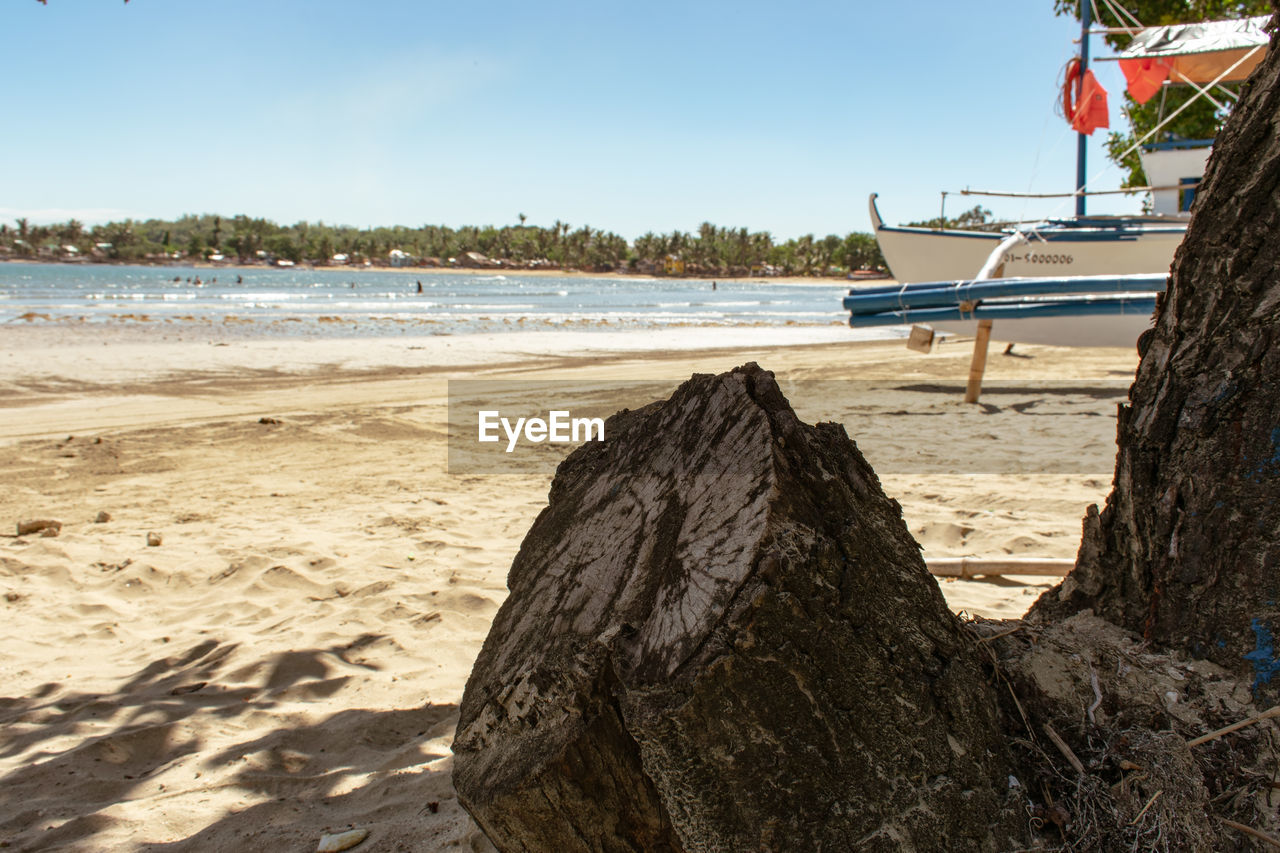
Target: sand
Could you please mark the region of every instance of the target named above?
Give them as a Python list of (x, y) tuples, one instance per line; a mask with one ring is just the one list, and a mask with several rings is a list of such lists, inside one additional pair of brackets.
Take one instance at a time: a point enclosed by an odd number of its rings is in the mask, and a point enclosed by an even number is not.
[[(544, 503), (557, 448), (520, 458), (502, 475), (446, 471), (446, 401), (449, 380), (484, 379), (505, 383), (507, 399), (538, 404), (535, 381), (556, 379), (592, 385), (604, 406), (633, 406), (665, 394), (690, 373), (722, 371), (752, 359), (774, 371), (803, 418), (840, 420), (873, 464), (928, 556), (1074, 556), (1085, 507), (1106, 497), (1114, 461), (1114, 413), (1137, 364), (1132, 351), (1020, 347), (1010, 356), (994, 344), (983, 405), (967, 406), (959, 399), (970, 348), (960, 339), (922, 356), (895, 342), (854, 343), (830, 329), (523, 334), (383, 340), (170, 339), (138, 328), (86, 329), (35, 325), (0, 330), (0, 524), (43, 517), (62, 521), (60, 536), (0, 537), (0, 593), (6, 638), (0, 649), (0, 842), (15, 850), (314, 850), (323, 834), (355, 826), (371, 832), (358, 850), (489, 849), (452, 794), (449, 747), (468, 670), (506, 593), (505, 575), (525, 531)], [(988, 616), (1019, 616), (1047, 583), (1043, 577), (942, 582), (954, 609)]]

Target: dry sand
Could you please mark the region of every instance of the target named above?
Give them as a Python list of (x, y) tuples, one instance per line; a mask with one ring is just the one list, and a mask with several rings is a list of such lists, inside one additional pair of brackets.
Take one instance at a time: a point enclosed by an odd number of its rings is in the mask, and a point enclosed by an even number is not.
[[(808, 343), (832, 330), (796, 330), (780, 336), (687, 329), (669, 333), (561, 333), (360, 341), (161, 340), (143, 330), (0, 329), (0, 523), (47, 517), (64, 522), (59, 537), (0, 537), (0, 589), (5, 629), (0, 654), (0, 844), (14, 850), (314, 850), (322, 834), (354, 826), (371, 831), (359, 850), (489, 849), (452, 794), (449, 748), (465, 679), (505, 591), (505, 573), (527, 527), (546, 499), (552, 450), (502, 476), (446, 473), (445, 398), (448, 379), (538, 380), (555, 378), (619, 386), (615, 409), (663, 395), (692, 372), (720, 372), (751, 359), (774, 371), (804, 420), (839, 419), (871, 461), (929, 556), (1074, 556), (1085, 507), (1106, 497), (1114, 458), (1114, 413), (1137, 364), (1132, 351), (1022, 347), (1007, 357), (994, 344), (983, 405), (967, 406), (959, 399), (970, 347), (957, 340), (924, 357), (896, 343)], [(975, 614), (1017, 617), (1046, 585), (1041, 578), (942, 582), (952, 607)]]

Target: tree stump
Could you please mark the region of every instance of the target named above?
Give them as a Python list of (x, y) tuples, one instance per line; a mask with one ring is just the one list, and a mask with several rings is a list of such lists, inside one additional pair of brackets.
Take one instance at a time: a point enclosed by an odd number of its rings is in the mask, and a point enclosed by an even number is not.
[(1010, 765), (997, 726), (995, 703), (968, 636), (948, 610), (901, 518), (900, 507), (884, 495), (874, 473), (838, 424), (801, 424), (769, 374), (752, 364), (719, 376), (695, 376), (666, 401), (607, 420), (605, 441), (585, 444), (559, 466), (546, 506), (528, 533), (509, 573), (510, 596), (498, 613), (466, 687), (456, 739), (454, 777), (460, 800), (500, 851), (991, 850), (1017, 848), (1015, 818), (1004, 807)]
[(1273, 638), (1280, 616), (1280, 202), (1280, 43), (1273, 31), (1269, 52), (1250, 78), (1214, 148), (1185, 239), (1177, 252), (1154, 332), (1147, 341), (1128, 404), (1119, 409), (1117, 474), (1104, 512), (1089, 511), (1075, 569), (1059, 587), (1043, 596), (1032, 611), (1040, 618), (1061, 618), (1086, 607), (1154, 642), (1209, 659), (1265, 686), (1280, 668)]

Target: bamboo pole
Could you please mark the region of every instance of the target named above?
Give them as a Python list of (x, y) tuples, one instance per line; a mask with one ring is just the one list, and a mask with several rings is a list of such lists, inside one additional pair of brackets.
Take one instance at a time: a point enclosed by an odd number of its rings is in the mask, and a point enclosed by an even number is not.
[(975, 403), (979, 400), (982, 382), (986, 364), (988, 347), (991, 335), (992, 323), (991, 319), (981, 319), (978, 324), (965, 398), (965, 403)]
[(931, 574), (938, 577), (971, 578), (985, 575), (990, 576), (1010, 574), (1062, 577), (1069, 573), (1074, 566), (1074, 559), (1020, 558), (1014, 557), (991, 559), (960, 557), (942, 557), (926, 560), (926, 566)]
[[(964, 196), (982, 196), (993, 197), (1046, 199), (1053, 198), (1073, 198), (1081, 195), (1088, 196), (1127, 194), (1156, 191), (1179, 190), (1197, 187), (1201, 181), (1197, 181), (1192, 184), (1181, 184), (1175, 185), (1132, 187), (1114, 190), (1078, 192), (1036, 193), (993, 191), (986, 191), (966, 189), (957, 191), (944, 192), (944, 194), (956, 194)], [(1019, 223), (1001, 223), (1005, 224), (1021, 224)]]

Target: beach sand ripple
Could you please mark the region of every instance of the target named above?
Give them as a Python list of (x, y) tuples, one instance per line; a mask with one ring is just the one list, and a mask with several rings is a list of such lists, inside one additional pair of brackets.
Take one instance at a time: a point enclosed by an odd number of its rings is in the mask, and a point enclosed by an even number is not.
[[(512, 365), (510, 351), (456, 360), (444, 338), (418, 340), (409, 365), (404, 347), (360, 355), (356, 366), (334, 367), (334, 352), (319, 342), (289, 342), (273, 361), (204, 344), (128, 344), (112, 369), (96, 344), (58, 341), (27, 351), (0, 336), (8, 368), (0, 422), (0, 524), (45, 517), (63, 522), (58, 537), (0, 537), (0, 610), (6, 629), (0, 656), (0, 834), (14, 850), (314, 850), (323, 835), (360, 827), (371, 833), (360, 849), (488, 849), (452, 793), (450, 745), (465, 679), (505, 592), (505, 575), (524, 533), (545, 502), (549, 475), (541, 463), (502, 477), (451, 476), (445, 472), (445, 379), (506, 376), (671, 382), (755, 360), (784, 378), (932, 383), (936, 390), (885, 390), (857, 405), (797, 391), (792, 402), (804, 420), (840, 419), (873, 464), (929, 556), (1074, 556), (1084, 507), (1104, 497), (1110, 483), (1116, 398), (1086, 393), (992, 396), (996, 411), (964, 406), (946, 385), (963, 379), (968, 347), (957, 345), (926, 358), (889, 343), (647, 351), (632, 341), (610, 353), (557, 343)], [(1128, 352), (1027, 349), (1034, 359), (993, 360), (990, 376), (1012, 380), (1117, 379), (1137, 363)], [(1017, 616), (1046, 585), (1041, 578), (942, 582), (952, 607), (993, 616)], [(1016, 467), (982, 461), (992, 446), (1016, 440), (1036, 450)], [(1062, 424), (1029, 413), (1057, 406)]]

